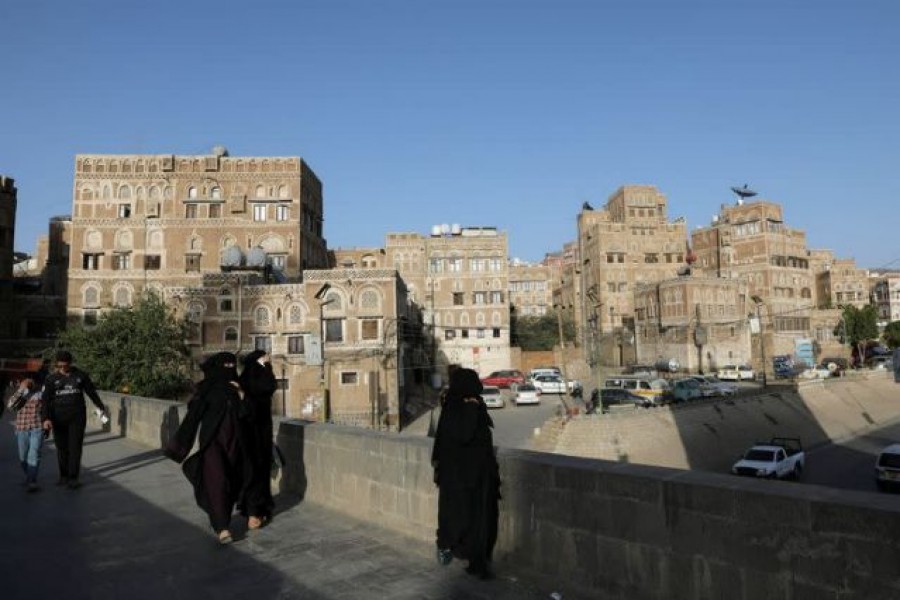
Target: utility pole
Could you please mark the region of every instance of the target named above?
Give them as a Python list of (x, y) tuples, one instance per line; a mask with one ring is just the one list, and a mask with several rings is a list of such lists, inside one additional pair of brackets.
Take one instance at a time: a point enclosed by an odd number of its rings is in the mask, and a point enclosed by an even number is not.
[(566, 369), (565, 351), (562, 318), (562, 307), (557, 305), (558, 337), (559, 341), (561, 360), (561, 367), (563, 382), (564, 394), (561, 399), (567, 415), (569, 414), (571, 398), (568, 387), (568, 381)]

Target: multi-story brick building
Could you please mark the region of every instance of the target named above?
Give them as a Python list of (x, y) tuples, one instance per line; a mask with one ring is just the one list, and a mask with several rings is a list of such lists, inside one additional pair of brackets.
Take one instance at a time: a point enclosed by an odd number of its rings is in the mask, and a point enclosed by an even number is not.
[(817, 290), (821, 291), (817, 304), (821, 308), (848, 306), (862, 307), (869, 304), (871, 300), (868, 270), (857, 267), (853, 259), (834, 259), (829, 267), (817, 273)]
[(882, 272), (872, 274), (871, 279), (872, 299), (878, 313), (879, 326), (883, 327), (894, 321), (900, 321), (900, 273), (892, 272)]
[(602, 209), (583, 208), (577, 219), (580, 262), (576, 273), (580, 284), (575, 299), (578, 330), (589, 333), (581, 336), (592, 349), (590, 353), (602, 363), (615, 365), (634, 360), (633, 332), (634, 322), (634, 295), (637, 284), (658, 282), (673, 278), (685, 266), (687, 231), (684, 219), (668, 221), (668, 200), (654, 185), (625, 185), (612, 194)]
[(695, 274), (669, 279), (661, 282), (639, 284), (635, 291), (635, 338), (637, 362), (652, 364), (660, 360), (676, 359), (681, 367), (692, 371), (710, 372), (725, 364), (743, 364), (751, 361), (751, 336), (747, 316), (751, 306), (747, 293), (747, 282), (743, 279), (727, 279)]
[[(759, 311), (764, 350), (757, 351), (758, 344), (754, 343), (754, 365), (758, 370), (762, 365), (762, 356), (796, 354), (801, 347), (817, 346), (820, 353), (832, 355), (841, 351), (840, 345), (832, 333), (840, 318), (837, 305), (851, 303), (861, 306), (857, 292), (865, 288), (865, 272), (854, 268), (852, 261), (835, 260), (830, 251), (808, 250), (805, 231), (786, 226), (781, 204), (763, 200), (754, 202), (723, 205), (711, 224), (692, 231), (692, 244), (699, 266), (724, 278), (741, 278), (747, 280), (748, 294), (755, 313)], [(765, 364), (766, 371), (771, 371), (771, 364)], [(841, 301), (835, 295), (839, 290)]]
[(509, 302), (519, 317), (545, 315), (552, 307), (553, 302), (551, 282), (551, 269), (548, 265), (520, 263), (514, 262), (509, 265)]
[(484, 374), (510, 366), (510, 322), (507, 235), (492, 227), (435, 226), (429, 236), (412, 233), (388, 233), (385, 247), (386, 261), (396, 269), (408, 286), (410, 299), (420, 305), (431, 348), (429, 354), (435, 372), (446, 375), (446, 365), (454, 363), (473, 368)]
[(67, 307), (70, 316), (91, 322), (99, 312), (110, 306), (130, 305), (143, 289), (170, 286), (198, 286), (205, 274), (219, 272), (224, 267), (253, 266), (267, 269), (279, 281), (297, 280), (303, 269), (327, 267), (326, 245), (322, 233), (323, 208), (321, 182), (305, 162), (298, 157), (232, 157), (221, 147), (204, 156), (156, 155), (80, 155), (76, 157)]

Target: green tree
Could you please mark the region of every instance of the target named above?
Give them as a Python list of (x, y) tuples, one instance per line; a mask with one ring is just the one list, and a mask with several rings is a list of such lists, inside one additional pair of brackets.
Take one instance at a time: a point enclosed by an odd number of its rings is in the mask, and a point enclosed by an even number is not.
[(856, 356), (861, 360), (865, 358), (865, 348), (867, 341), (878, 339), (877, 316), (877, 309), (871, 305), (867, 305), (860, 309), (851, 305), (843, 307), (841, 321), (833, 333), (840, 338), (841, 344), (848, 344), (854, 347)]
[(885, 328), (882, 337), (886, 345), (891, 349), (900, 347), (900, 321), (894, 321), (889, 323)]
[(179, 320), (156, 294), (147, 294), (132, 307), (117, 308), (101, 316), (96, 326), (88, 328), (80, 324), (71, 325), (58, 337), (57, 346), (73, 353), (77, 364), (89, 373), (99, 389), (122, 391), (141, 396), (165, 398), (173, 398), (186, 389), (190, 381), (190, 354), (184, 342), (188, 332), (187, 322)]
[[(522, 350), (529, 351), (552, 350), (559, 342), (559, 330), (558, 313), (554, 311), (541, 316), (519, 316), (511, 323), (512, 333), (512, 339), (516, 340), (517, 344)], [(573, 319), (565, 313), (561, 314), (563, 329), (563, 339), (569, 343), (575, 340), (575, 328)]]

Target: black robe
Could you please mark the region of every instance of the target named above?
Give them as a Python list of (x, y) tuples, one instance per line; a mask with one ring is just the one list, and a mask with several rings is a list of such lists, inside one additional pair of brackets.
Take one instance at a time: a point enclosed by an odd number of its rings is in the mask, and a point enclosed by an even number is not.
[(240, 380), (241, 386), (245, 393), (244, 400), (249, 412), (249, 417), (246, 421), (245, 435), (248, 451), (252, 464), (252, 475), (243, 509), (248, 515), (265, 518), (271, 517), (274, 503), (271, 493), (271, 471), (273, 456), (273, 440), (272, 397), (277, 387), (277, 382), (269, 363), (260, 364), (257, 359), (263, 354), (258, 351), (247, 356)]
[[(165, 448), (165, 454), (178, 462), (184, 461), (181, 468), (194, 489), (196, 502), (209, 516), (211, 526), (217, 532), (229, 528), (231, 517), (235, 504), (241, 504), (246, 496), (248, 485), (251, 479), (252, 465), (247, 452), (243, 421), (247, 418), (247, 411), (237, 389), (226, 379), (202, 381), (189, 404), (187, 415), (174, 436)], [(185, 460), (198, 436), (199, 450)]]
[(482, 571), (490, 561), (497, 536), (498, 507), (500, 482), (498, 465), (494, 451), (491, 429), (494, 425), (479, 394), (481, 386), (475, 374), (473, 378), (462, 374), (463, 384), (454, 386), (452, 381), (438, 424), (432, 455), (436, 482), (439, 487), (437, 544), (439, 549), (449, 549), (457, 558), (468, 559), (472, 568)]

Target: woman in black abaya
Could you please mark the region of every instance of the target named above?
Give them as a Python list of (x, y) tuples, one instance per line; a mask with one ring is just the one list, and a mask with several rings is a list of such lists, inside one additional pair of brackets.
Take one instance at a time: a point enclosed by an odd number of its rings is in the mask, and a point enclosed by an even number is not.
[[(166, 455), (179, 462), (183, 461), (182, 470), (194, 488), (196, 502), (208, 515), (212, 527), (218, 536), (219, 542), (224, 544), (232, 542), (230, 523), (235, 504), (243, 501), (250, 478), (251, 465), (244, 436), (244, 425), (240, 422), (247, 417), (247, 410), (235, 368), (236, 360), (234, 354), (223, 352), (210, 357), (202, 366), (205, 374), (189, 404), (187, 415), (173, 438), (166, 447)], [(199, 431), (199, 450), (185, 460)]]
[(271, 517), (274, 506), (270, 485), (273, 445), (272, 400), (277, 385), (268, 354), (261, 350), (255, 350), (245, 358), (243, 371), (240, 376), (240, 383), (245, 395), (244, 400), (249, 412), (246, 433), (248, 449), (252, 462), (252, 476), (245, 500), (244, 512), (249, 515), (248, 529), (257, 529), (267, 523)]
[(483, 578), (490, 578), (492, 574), (489, 568), (497, 533), (499, 490), (500, 485), (498, 465), (495, 457), (491, 430), (493, 422), (481, 397), (482, 385), (476, 372), (470, 369), (458, 369), (451, 374), (445, 401), (437, 427), (432, 457), (436, 483), (439, 487), (437, 545), (437, 555), (440, 563), (446, 565), (455, 557), (468, 560), (467, 572)]

